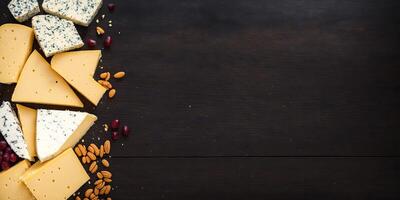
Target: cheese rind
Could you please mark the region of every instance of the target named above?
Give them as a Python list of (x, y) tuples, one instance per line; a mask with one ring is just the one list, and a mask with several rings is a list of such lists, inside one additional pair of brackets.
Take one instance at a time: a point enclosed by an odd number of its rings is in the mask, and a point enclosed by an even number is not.
[(44, 0), (42, 6), (45, 12), (54, 15), (58, 16), (58, 17), (70, 20), (77, 24), (84, 26), (88, 26), (94, 18), (98, 12), (102, 5), (102, 0), (77, 0), (79, 1), (73, 0)]
[(19, 157), (30, 160), (34, 160), (33, 159), (30, 155), (27, 149), (27, 145), (25, 141), (24, 136), (21, 129), (20, 124), (16, 115), (16, 114), (11, 106), (10, 102), (4, 101), (0, 107), (0, 131), (9, 145), (12, 149)]
[(64, 110), (51, 110), (39, 109), (37, 112), (37, 133), (36, 137), (37, 151), (38, 158), (42, 161), (48, 160), (56, 156), (63, 151), (68, 148), (75, 146), (78, 141), (82, 138), (97, 119), (97, 117), (93, 115), (88, 113), (82, 112)]
[(33, 166), (33, 169), (28, 169), (27, 174), (22, 176), (22, 180), (37, 200), (63, 200), (67, 199), (74, 193), (84, 184), (90, 179), (88, 175), (80, 162), (80, 161), (71, 148), (69, 148), (58, 156), (53, 159), (46, 162), (37, 164)]
[(33, 39), (34, 39), (33, 29), (29, 27), (23, 25), (17, 24), (4, 24), (0, 26), (0, 83), (9, 84), (17, 82), (18, 78), (23, 67), (32, 50)]
[(54, 56), (51, 61), (51, 67), (60, 75), (74, 88), (96, 106), (107, 90), (107, 89), (101, 85), (93, 79), (93, 75), (96, 68), (99, 60), (101, 56), (101, 51), (96, 50), (94, 51), (80, 51), (61, 53)]
[(20, 22), (23, 22), (27, 20), (40, 12), (39, 4), (37, 0), (11, 0), (9, 4), (8, 3), (8, 7), (10, 11), (16, 20)]
[(82, 103), (79, 99), (74, 92), (64, 80), (61, 76), (60, 76), (53, 70), (51, 68), (49, 64), (37, 51), (34, 51), (28, 59), (22, 71), (19, 79), (12, 96), (12, 102), (21, 102), (52, 105), (57, 105), (77, 107), (83, 107)]
[(21, 125), (25, 141), (27, 145), (27, 149), (31, 157), (37, 156), (36, 155), (36, 114), (37, 114), (36, 110), (19, 104), (17, 104), (18, 115), (20, 120)]
[(0, 173), (0, 199), (3, 200), (33, 200), (35, 199), (32, 194), (29, 190), (20, 179), (20, 178), (26, 171), (30, 166), (30, 165), (29, 161), (25, 160), (23, 160), (9, 169)]
[(73, 22), (50, 15), (38, 15), (32, 18), (32, 25), (34, 32), (36, 38), (46, 57), (49, 57), (57, 53), (63, 52), (79, 48), (83, 46), (84, 44), (80, 36), (73, 23)]

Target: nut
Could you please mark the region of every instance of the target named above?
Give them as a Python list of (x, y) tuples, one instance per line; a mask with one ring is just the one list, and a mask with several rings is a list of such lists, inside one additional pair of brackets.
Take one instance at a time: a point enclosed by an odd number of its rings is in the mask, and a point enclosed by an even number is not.
[(82, 199), (78, 196), (76, 196), (75, 200), (80, 200)]
[(99, 35), (103, 35), (105, 33), (104, 29), (100, 28), (102, 27), (97, 26), (96, 29), (97, 34)]
[(101, 171), (102, 174), (104, 178), (111, 178), (112, 177), (112, 173), (108, 171)]
[(105, 200), (112, 200), (112, 198), (111, 197), (107, 197), (107, 199)]
[(108, 183), (112, 182), (112, 179), (108, 178), (104, 178), (104, 182)]
[(89, 200), (89, 198), (85, 198), (82, 200)]
[[(105, 186), (106, 190), (105, 188), (105, 193), (104, 194), (108, 195), (109, 194), (111, 190), (111, 187), (112, 186), (109, 185)], [(108, 200), (108, 198), (106, 199)], [(110, 197), (110, 199), (111, 199), (111, 198)]]
[(107, 77), (107, 73), (109, 72), (104, 72), (100, 74), (100, 78), (102, 79), (106, 79)]
[(106, 190), (106, 187), (103, 187), (100, 191), (100, 195), (104, 195)]
[(102, 182), (101, 184), (96, 185), (96, 188), (100, 190), (104, 187), (105, 183), (106, 182)]
[(85, 164), (86, 164), (86, 156), (83, 156), (82, 159), (82, 163)]
[(84, 145), (80, 144), (79, 143), (78, 147), (81, 152), (83, 156), (86, 156), (87, 152), (86, 147)]
[[(78, 157), (81, 157), (82, 155), (82, 153), (78, 147), (75, 147), (74, 150)], [(78, 198), (79, 198), (79, 197), (78, 196)]]
[(108, 98), (113, 98), (115, 96), (116, 92), (116, 90), (115, 89), (111, 89), (109, 92), (108, 96), (110, 97)]
[(97, 195), (99, 195), (99, 189), (95, 188), (94, 190), (94, 194)]
[(93, 189), (87, 189), (84, 195), (86, 196), (84, 197), (91, 197), (89, 196), (93, 193)]
[(122, 71), (118, 72), (114, 74), (114, 78), (119, 79), (124, 77), (126, 73)]
[(103, 159), (102, 162), (103, 166), (108, 167), (110, 166), (109, 162), (105, 159)]
[(99, 152), (100, 158), (103, 158), (104, 154), (104, 147), (102, 144), (100, 148), (100, 154)]
[(91, 160), (89, 156), (85, 156), (86, 158), (86, 163), (89, 164), (91, 163)]
[(97, 162), (92, 162), (90, 166), (89, 167), (89, 171), (91, 171), (91, 173), (97, 164), (95, 163)]
[(92, 146), (88, 146), (87, 150), (92, 153), (94, 154), (95, 153), (94, 150)]
[(102, 172), (97, 172), (97, 177), (100, 179), (104, 178), (102, 177), (104, 176), (100, 173)]
[(102, 85), (104, 87), (110, 89), (112, 88), (112, 84), (108, 81), (104, 80), (98, 80), (98, 83)]
[(106, 154), (109, 154), (111, 149), (111, 144), (109, 140), (106, 140), (104, 144), (104, 149)]
[(103, 180), (99, 179), (100, 180), (95, 181), (95, 183), (94, 183), (96, 186), (100, 184), (102, 184)]
[(90, 196), (90, 200), (91, 198), (93, 200), (96, 196), (93, 192)]
[(88, 152), (87, 155), (91, 160), (95, 161), (96, 160), (96, 156), (91, 152)]
[(100, 152), (99, 148), (93, 143), (91, 143), (90, 146), (91, 147), (94, 149), (94, 154), (97, 156), (99, 156)]
[[(97, 172), (98, 168), (98, 167), (97, 163), (91, 171), (91, 173), (93, 173)], [(94, 161), (94, 163), (95, 163), (95, 162)]]

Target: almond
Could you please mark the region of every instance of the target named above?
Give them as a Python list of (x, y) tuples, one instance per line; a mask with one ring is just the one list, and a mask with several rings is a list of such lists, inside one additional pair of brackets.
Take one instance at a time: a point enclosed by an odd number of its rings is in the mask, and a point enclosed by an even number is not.
[(94, 154), (95, 153), (93, 147), (92, 146), (88, 146), (87, 149), (88, 151)]
[(109, 140), (106, 140), (104, 144), (104, 149), (106, 154), (109, 154), (111, 149), (111, 144)]
[(110, 166), (109, 162), (105, 159), (103, 159), (102, 162), (103, 166), (108, 167)]
[(112, 179), (108, 178), (104, 178), (104, 182), (108, 183), (112, 182)]
[(88, 152), (87, 155), (91, 160), (95, 161), (96, 160), (96, 156), (91, 152)]
[(100, 191), (100, 195), (104, 195), (106, 190), (106, 187), (103, 187)]
[(111, 76), (110, 72), (107, 72), (107, 75), (105, 79), (106, 81), (110, 81), (108, 80), (112, 77)]
[(100, 150), (100, 158), (103, 158), (104, 154), (104, 147), (105, 146), (101, 145)]
[(104, 29), (98, 26), (97, 25), (96, 30), (97, 34), (99, 35), (103, 35), (105, 33)]
[(94, 194), (97, 195), (99, 195), (99, 191), (96, 187), (94, 190)]
[(104, 72), (100, 74), (100, 78), (102, 79), (106, 79), (107, 77), (107, 73), (109, 72)]
[[(74, 150), (78, 157), (81, 157), (82, 156), (82, 152), (80, 151), (79, 147), (75, 147)], [(79, 198), (79, 197), (78, 196), (78, 198)]]
[(93, 189), (87, 189), (85, 193), (85, 197), (91, 197), (89, 196), (93, 193)]
[[(111, 190), (111, 187), (112, 186), (108, 185), (104, 187), (107, 188), (105, 190), (105, 194), (108, 195), (109, 194)], [(108, 199), (108, 198), (107, 197), (107, 199)], [(111, 199), (111, 198), (110, 197), (110, 199)]]
[(94, 182), (96, 183), (93, 184), (97, 185), (102, 184), (103, 180), (100, 179)]
[(83, 156), (86, 156), (87, 152), (86, 147), (84, 145), (80, 144), (79, 143), (78, 147), (81, 152)]
[(82, 163), (85, 164), (86, 164), (86, 156), (83, 156), (82, 159)]
[(93, 173), (97, 172), (98, 168), (98, 167), (97, 163), (91, 172), (92, 173)]
[(99, 156), (100, 152), (99, 148), (93, 143), (91, 145), (90, 143), (90, 148), (91, 146), (94, 150), (95, 155), (98, 156)]
[(99, 172), (97, 172), (97, 177), (100, 179), (104, 178), (103, 177), (103, 175)]
[(76, 200), (80, 200), (82, 199), (78, 196), (74, 199)]
[(93, 192), (90, 196), (90, 199), (94, 199), (96, 196)]
[(85, 156), (86, 158), (86, 163), (89, 164), (91, 163), (91, 160), (89, 156)]
[(111, 178), (112, 177), (112, 173), (108, 171), (101, 171), (102, 174), (104, 178)]
[(118, 72), (114, 74), (114, 78), (119, 79), (124, 77), (125, 76), (125, 72), (121, 71), (119, 72)]
[(96, 188), (100, 190), (104, 187), (105, 183), (106, 182), (102, 182), (101, 184), (96, 185)]
[(91, 171), (92, 172), (95, 166), (96, 164), (97, 166), (96, 162), (92, 162), (90, 166), (89, 167), (89, 171)]
[(111, 197), (107, 197), (107, 199), (105, 200), (112, 200), (112, 198)]
[(85, 198), (82, 200), (89, 200), (89, 198)]
[(115, 89), (111, 89), (108, 94), (109, 98), (113, 98), (115, 96), (116, 92), (116, 90)]

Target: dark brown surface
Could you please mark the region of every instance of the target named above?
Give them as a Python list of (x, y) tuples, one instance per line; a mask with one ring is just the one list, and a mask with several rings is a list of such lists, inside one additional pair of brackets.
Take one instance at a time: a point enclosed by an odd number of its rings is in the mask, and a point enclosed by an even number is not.
[[(110, 18), (114, 22), (110, 32), (114, 39), (113, 49), (103, 51), (103, 64), (106, 70), (126, 70), (127, 79), (113, 83), (119, 92), (111, 102), (106, 97), (96, 109), (86, 108), (99, 116), (99, 121), (85, 138), (87, 142), (103, 135), (100, 125), (114, 118), (119, 118), (133, 129), (131, 137), (113, 144), (111, 163), (114, 175), (113, 199), (400, 199), (400, 93), (400, 2), (396, 0), (377, 1), (373, 0), (324, 1), (304, 0), (297, 1), (287, 0), (219, 0), (170, 0), (116, 1), (116, 11), (111, 15), (105, 9), (100, 13), (106, 13), (106, 20), (100, 23), (104, 26)], [(1, 1), (1, 23), (13, 21), (5, 7), (6, 2)], [(95, 38), (94, 23), (88, 29), (80, 28), (81, 36)], [(12, 88), (1, 85), (1, 99), (8, 101)]]

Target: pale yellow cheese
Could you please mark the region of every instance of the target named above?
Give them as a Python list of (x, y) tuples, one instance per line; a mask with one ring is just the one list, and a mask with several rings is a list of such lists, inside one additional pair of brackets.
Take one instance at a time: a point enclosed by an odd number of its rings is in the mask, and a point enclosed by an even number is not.
[(21, 102), (42, 104), (55, 105), (69, 106), (76, 107), (83, 107), (83, 104), (66, 82), (53, 70), (51, 68), (48, 62), (35, 50), (29, 57), (20, 75), (19, 79), (12, 96), (12, 102)]
[(27, 107), (19, 104), (17, 104), (18, 114), (22, 129), (25, 141), (27, 145), (27, 148), (29, 153), (32, 158), (36, 156), (36, 110)]
[(101, 56), (101, 51), (96, 50), (94, 51), (81, 51), (69, 52), (57, 54), (52, 58), (51, 63), (51, 67), (69, 83), (73, 87), (80, 93), (84, 96), (92, 103), (95, 105), (97, 105), (107, 89), (102, 86), (96, 81), (93, 79), (93, 75), (97, 66), (99, 60)]
[(33, 29), (29, 27), (23, 25), (17, 24), (5, 24), (0, 26), (0, 83), (10, 84), (12, 83), (16, 83), (23, 67), (25, 62), (30, 54), (32, 50), (33, 38), (34, 38)]
[(89, 180), (89, 177), (73, 150), (69, 148), (61, 154), (53, 159), (46, 162), (34, 165), (33, 169), (27, 171), (28, 174), (23, 175), (22, 180), (32, 193), (37, 200), (66, 200), (74, 193), (84, 184)]
[(27, 170), (30, 166), (30, 162), (26, 160), (23, 160), (11, 168), (7, 170), (0, 173), (0, 199), (3, 200), (31, 200), (35, 199), (32, 194), (29, 190), (20, 179), (20, 178)]

